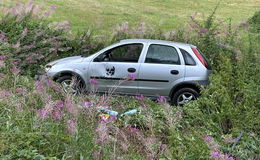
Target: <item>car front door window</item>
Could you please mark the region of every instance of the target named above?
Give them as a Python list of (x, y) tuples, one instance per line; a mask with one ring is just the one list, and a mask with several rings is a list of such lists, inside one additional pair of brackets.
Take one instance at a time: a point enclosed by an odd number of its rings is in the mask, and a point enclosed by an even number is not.
[(137, 63), (140, 55), (142, 51), (143, 45), (144, 44), (135, 43), (137, 44), (128, 44), (119, 46), (111, 49), (103, 53), (94, 60), (95, 61), (115, 62)]

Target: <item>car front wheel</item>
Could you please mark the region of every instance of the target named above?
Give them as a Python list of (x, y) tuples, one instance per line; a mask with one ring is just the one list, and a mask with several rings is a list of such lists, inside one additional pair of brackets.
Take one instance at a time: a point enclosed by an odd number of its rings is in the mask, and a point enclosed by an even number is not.
[(177, 106), (182, 106), (186, 104), (191, 101), (195, 100), (199, 97), (199, 93), (195, 90), (191, 88), (183, 88), (179, 90), (174, 94), (174, 95), (172, 99), (172, 103)]
[(81, 93), (79, 92), (83, 89), (82, 86), (83, 86), (80, 80), (77, 80), (79, 79), (75, 77), (75, 79), (72, 78), (74, 77), (67, 75), (63, 76), (62, 76), (57, 79), (57, 82), (61, 84), (62, 87), (65, 92), (65, 93), (76, 94)]

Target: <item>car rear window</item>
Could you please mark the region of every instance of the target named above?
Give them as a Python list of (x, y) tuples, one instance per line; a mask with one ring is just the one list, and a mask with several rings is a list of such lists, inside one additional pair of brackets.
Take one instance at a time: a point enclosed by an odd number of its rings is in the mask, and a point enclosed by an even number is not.
[(184, 58), (185, 64), (185, 65), (189, 65), (194, 66), (196, 65), (196, 63), (192, 57), (186, 50), (182, 49), (180, 49), (181, 52)]

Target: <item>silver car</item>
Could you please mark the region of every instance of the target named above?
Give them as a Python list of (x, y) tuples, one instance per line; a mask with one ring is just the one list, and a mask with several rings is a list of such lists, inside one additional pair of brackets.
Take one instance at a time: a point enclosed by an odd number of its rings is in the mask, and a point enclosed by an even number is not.
[[(199, 50), (196, 46), (188, 44), (157, 40), (141, 39), (127, 39), (129, 40), (124, 40), (107, 47), (92, 55), (86, 57), (84, 56), (77, 56), (65, 58), (51, 62), (45, 66), (46, 74), (51, 77), (56, 81), (62, 84), (65, 91), (68, 91), (69, 86), (71, 86), (74, 75), (79, 82), (76, 88), (74, 87), (73, 91), (77, 91), (80, 87), (86, 90), (90, 89), (91, 83), (93, 80), (98, 83), (97, 92), (107, 92), (114, 88), (117, 94), (134, 95), (141, 94), (145, 96), (155, 98), (159, 96), (164, 96), (175, 105), (183, 105), (188, 102), (196, 99), (199, 95), (199, 85), (209, 85), (208, 76), (211, 72), (211, 67), (204, 55)], [(131, 80), (121, 83), (130, 75), (132, 76)]]

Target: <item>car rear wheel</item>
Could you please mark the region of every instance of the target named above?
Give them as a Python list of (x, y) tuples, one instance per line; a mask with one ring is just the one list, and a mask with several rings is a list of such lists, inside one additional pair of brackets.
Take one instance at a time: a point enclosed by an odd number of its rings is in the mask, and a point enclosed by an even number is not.
[(182, 106), (186, 104), (191, 101), (195, 100), (199, 97), (199, 93), (195, 90), (191, 88), (183, 88), (179, 90), (174, 94), (174, 95), (172, 99), (172, 103), (177, 106)]
[(63, 76), (62, 76), (57, 79), (57, 82), (60, 83), (65, 93), (76, 94), (80, 93), (81, 90), (82, 92), (83, 87), (81, 86), (83, 86), (81, 81), (77, 78), (75, 76), (75, 79), (72, 78), (74, 77), (67, 75)]

